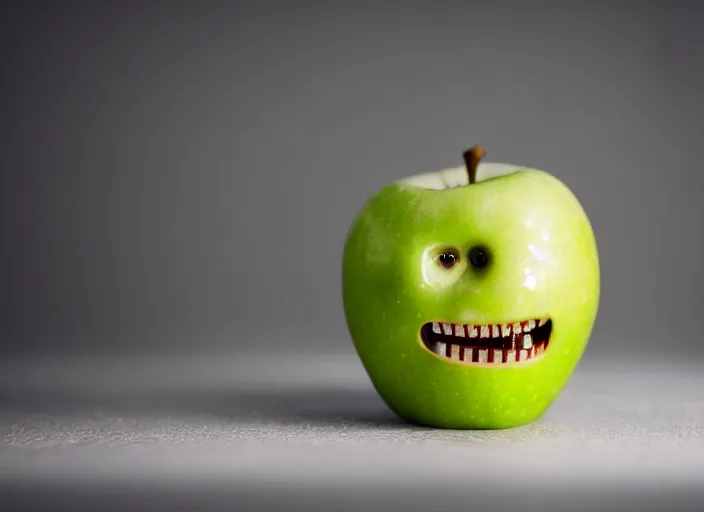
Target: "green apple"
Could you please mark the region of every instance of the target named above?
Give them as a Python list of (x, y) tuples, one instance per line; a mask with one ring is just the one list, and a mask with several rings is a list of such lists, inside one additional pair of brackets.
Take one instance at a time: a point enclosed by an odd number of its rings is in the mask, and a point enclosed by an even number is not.
[(516, 165), (480, 162), (484, 151), (477, 145), (465, 153), (465, 166), (411, 176), (385, 186), (370, 198), (356, 216), (345, 241), (342, 276), (344, 310), (348, 328), (356, 350), (376, 390), (391, 410), (410, 423), (443, 428), (494, 429), (523, 426), (540, 418), (560, 394), (583, 355), (597, 315), (600, 290), (600, 273), (597, 247), (590, 221), (577, 198), (564, 183), (544, 171)]

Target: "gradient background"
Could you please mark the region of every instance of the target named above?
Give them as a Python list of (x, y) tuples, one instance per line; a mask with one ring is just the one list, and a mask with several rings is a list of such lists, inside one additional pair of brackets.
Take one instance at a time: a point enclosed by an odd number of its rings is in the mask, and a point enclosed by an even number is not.
[[(549, 170), (573, 189), (592, 220), (602, 260), (602, 306), (585, 359), (587, 369), (630, 353), (646, 359), (657, 352), (670, 369), (686, 359), (695, 374), (702, 369), (701, 292), (704, 282), (701, 262), (704, 176), (700, 170), (704, 79), (704, 4), (693, 2), (388, 2), (196, 2), (48, 3), (15, 1), (0, 6), (0, 349), (3, 365), (6, 432), (34, 416), (17, 416), (20, 404), (42, 405), (42, 393), (79, 374), (74, 392), (105, 373), (93, 365), (73, 366), (55, 361), (153, 361), (182, 354), (241, 364), (260, 354), (326, 354), (321, 375), (335, 379), (334, 362), (355, 360), (341, 308), (340, 265), (345, 232), (362, 202), (381, 185), (407, 175), (461, 164), (461, 151), (478, 142), (488, 148), (487, 160), (523, 164)], [(228, 366), (202, 365), (203, 374), (228, 373)], [(704, 437), (698, 415), (690, 439)], [(354, 378), (369, 386), (360, 370), (352, 363)], [(16, 398), (31, 387), (34, 402)], [(323, 408), (335, 398), (307, 401)], [(113, 392), (118, 384), (107, 379), (102, 387)], [(183, 371), (164, 372), (177, 381)]]

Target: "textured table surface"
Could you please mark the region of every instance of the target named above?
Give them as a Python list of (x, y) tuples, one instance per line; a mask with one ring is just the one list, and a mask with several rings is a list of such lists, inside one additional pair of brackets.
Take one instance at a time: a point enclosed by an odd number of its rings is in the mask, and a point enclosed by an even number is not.
[(701, 510), (704, 491), (704, 366), (700, 360), (610, 358), (605, 360), (585, 358), (562, 396), (540, 421), (522, 428), (490, 432), (436, 430), (409, 426), (394, 418), (375, 393), (353, 354), (267, 355), (244, 353), (225, 356), (120, 358), (5, 361), (0, 374), (0, 468), (1, 498), (16, 509), (96, 509), (231, 510), (241, 505), (253, 510), (273, 509), (338, 510), (403, 508), (407, 510), (450, 509), (468, 505), (489, 508), (516, 506), (524, 510), (601, 509), (629, 510), (636, 504), (641, 509)]

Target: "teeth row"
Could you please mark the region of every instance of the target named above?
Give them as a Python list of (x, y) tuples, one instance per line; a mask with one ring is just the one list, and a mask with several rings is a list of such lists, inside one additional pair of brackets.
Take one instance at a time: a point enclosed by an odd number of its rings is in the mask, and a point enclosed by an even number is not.
[(548, 319), (537, 319), (509, 324), (473, 325), (467, 325), (437, 322), (433, 322), (432, 327), (433, 332), (439, 334), (452, 335), (460, 337), (479, 338), (490, 338), (507, 337), (515, 334), (530, 333), (534, 328), (544, 326)]
[(507, 350), (465, 347), (454, 344), (447, 344), (443, 342), (436, 342), (434, 349), (437, 355), (444, 356), (456, 361), (462, 361), (468, 364), (474, 363), (491, 363), (496, 364), (509, 363), (528, 360), (534, 357), (542, 355), (545, 350), (545, 344), (532, 345), (528, 348)]

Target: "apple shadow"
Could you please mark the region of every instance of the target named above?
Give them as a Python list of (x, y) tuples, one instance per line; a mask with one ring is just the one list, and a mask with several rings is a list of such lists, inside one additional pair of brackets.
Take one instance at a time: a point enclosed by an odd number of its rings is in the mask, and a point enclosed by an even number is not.
[(400, 428), (405, 427), (412, 428), (388, 409), (373, 389), (317, 388), (258, 390), (241, 390), (230, 393), (210, 393), (205, 397), (196, 394), (184, 397), (179, 403), (181, 413), (213, 415), (221, 419), (237, 421), (273, 422), (279, 425), (300, 425), (304, 424), (320, 426), (359, 425)]
[(56, 416), (100, 416), (153, 418), (160, 417), (192, 419), (196, 418), (235, 423), (255, 422), (261, 424), (269, 422), (281, 425), (365, 425), (371, 427), (416, 428), (406, 423), (389, 410), (373, 389), (321, 388), (239, 389), (228, 387), (192, 390), (185, 389), (133, 390), (127, 391), (87, 388), (79, 390), (26, 390), (0, 389), (0, 413), (17, 417)]

